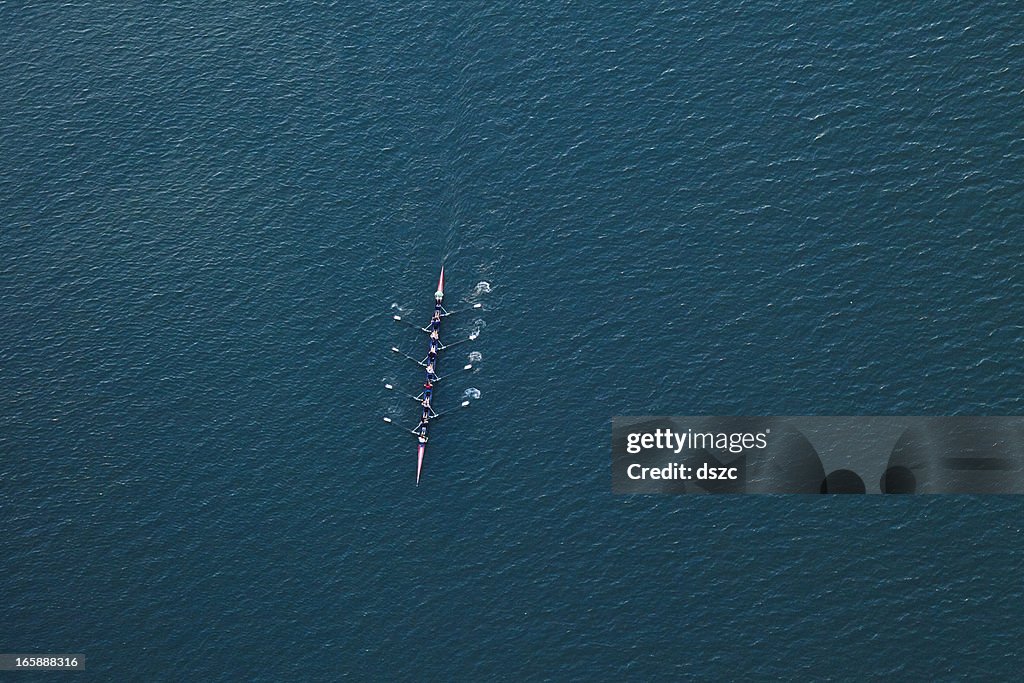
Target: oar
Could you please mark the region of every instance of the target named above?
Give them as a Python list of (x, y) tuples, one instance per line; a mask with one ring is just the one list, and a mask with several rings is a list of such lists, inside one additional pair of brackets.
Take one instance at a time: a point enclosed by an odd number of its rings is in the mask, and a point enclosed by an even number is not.
[(422, 331), (428, 331), (423, 328), (421, 328), (417, 325), (413, 323), (403, 319), (401, 315), (393, 315), (393, 320), (394, 320), (415, 329)]
[(383, 417), (383, 421), (388, 424), (398, 427), (404, 431), (408, 431), (408, 432), (413, 434), (417, 434), (417, 431), (415, 429), (411, 430), (407, 430), (396, 423), (390, 418), (385, 416)]
[[(409, 398), (417, 402), (418, 403), (422, 401), (422, 393), (420, 396), (416, 396), (400, 391), (395, 392), (399, 394)], [(387, 382), (384, 386), (385, 389), (391, 391), (396, 391), (393, 385)]]
[(407, 354), (402, 351), (396, 347), (391, 347), (392, 351), (406, 358), (425, 368), (426, 364)]
[(461, 313), (470, 310), (482, 309), (482, 303), (478, 303), (468, 308), (460, 309), (453, 311), (444, 313), (444, 316), (449, 316), (457, 313)]
[(470, 401), (467, 400), (462, 402), (459, 406), (455, 407), (434, 415), (433, 420), (436, 420), (443, 416), (453, 412), (462, 408), (468, 407), (470, 405)]
[(452, 343), (440, 346), (440, 350), (444, 350), (469, 341), (472, 341), (478, 338), (479, 334), (478, 332), (472, 334), (468, 337)]
[(471, 370), (474, 366), (471, 364), (467, 364), (460, 370), (454, 371), (443, 376), (437, 378), (432, 381), (437, 382), (441, 380), (459, 373), (465, 371)]

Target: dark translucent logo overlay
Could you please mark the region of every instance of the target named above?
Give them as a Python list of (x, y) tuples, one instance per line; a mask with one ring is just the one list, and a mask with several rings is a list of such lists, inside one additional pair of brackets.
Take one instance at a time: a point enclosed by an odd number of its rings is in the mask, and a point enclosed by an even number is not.
[(939, 494), (943, 493), (1024, 494), (1024, 417), (890, 417), (886, 416), (788, 417), (677, 417), (614, 417), (612, 427), (612, 476), (614, 493), (897, 493)]

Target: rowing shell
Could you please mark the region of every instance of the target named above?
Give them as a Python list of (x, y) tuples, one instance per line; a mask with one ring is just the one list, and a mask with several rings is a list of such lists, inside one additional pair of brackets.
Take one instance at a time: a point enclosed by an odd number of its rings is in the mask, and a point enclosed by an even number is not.
[[(392, 347), (392, 351), (416, 363), (425, 369), (425, 378), (423, 391), (418, 395), (405, 394), (410, 398), (419, 403), (422, 409), (420, 420), (415, 429), (410, 430), (417, 439), (417, 459), (416, 484), (421, 480), (430, 423), (452, 411), (435, 412), (433, 407), (434, 387), (443, 377), (438, 375), (438, 365), (440, 352), (455, 345), (475, 340), (480, 332), (475, 331), (466, 338), (447, 344), (440, 343), (440, 332), (441, 320), (455, 311), (449, 312), (443, 307), (444, 287), (444, 267), (442, 266), (436, 290), (434, 294), (434, 312), (427, 326), (422, 328), (402, 319), (401, 315), (393, 315), (394, 319), (428, 334), (430, 339), (426, 358), (420, 360), (403, 352), (397, 347)], [(459, 372), (472, 370), (473, 364), (466, 364)], [(469, 407), (469, 400), (460, 402), (458, 408)], [(480, 309), (482, 304), (476, 303), (469, 308)], [(385, 389), (394, 390), (393, 384), (385, 384)], [(393, 423), (390, 417), (384, 417), (384, 422)]]
[[(424, 430), (418, 446), (417, 457), (417, 463), (416, 484), (418, 485), (420, 480), (425, 456), (425, 450), (427, 434), (426, 425), (424, 425)], [(442, 304), (444, 293), (444, 266), (442, 265), (436, 292), (435, 293), (435, 311), (442, 312), (443, 310)], [(426, 374), (426, 383), (430, 384), (433, 380), (437, 378), (437, 365), (438, 359), (435, 358), (433, 365), (433, 373), (430, 372), (429, 365)], [(440, 324), (437, 325), (439, 330)]]

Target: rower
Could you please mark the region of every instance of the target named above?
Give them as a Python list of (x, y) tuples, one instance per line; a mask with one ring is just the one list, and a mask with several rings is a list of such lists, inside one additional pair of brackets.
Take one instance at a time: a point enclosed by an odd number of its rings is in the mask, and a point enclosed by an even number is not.
[(439, 331), (435, 326), (435, 328), (431, 330), (430, 337), (431, 341), (439, 341)]

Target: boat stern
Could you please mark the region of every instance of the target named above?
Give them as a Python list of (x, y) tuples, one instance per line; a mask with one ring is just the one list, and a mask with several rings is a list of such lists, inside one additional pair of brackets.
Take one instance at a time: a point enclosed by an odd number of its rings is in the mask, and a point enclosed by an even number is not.
[(437, 287), (435, 294), (435, 299), (440, 302), (443, 298), (444, 292), (444, 266), (442, 266)]

